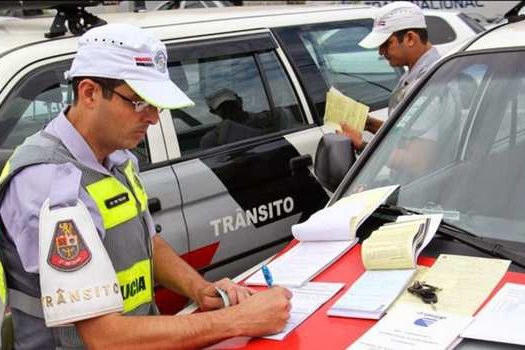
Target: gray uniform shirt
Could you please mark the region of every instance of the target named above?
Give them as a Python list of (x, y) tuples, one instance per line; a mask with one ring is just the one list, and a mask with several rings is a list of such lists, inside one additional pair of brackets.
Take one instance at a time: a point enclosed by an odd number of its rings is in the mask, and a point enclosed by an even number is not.
[(421, 56), (413, 67), (402, 75), (391, 95), (389, 102), (388, 113), (390, 114), (403, 98), (408, 90), (413, 86), (415, 82), (431, 68), (433, 64), (441, 58), (441, 56), (435, 47), (433, 47)]
[[(59, 193), (60, 187), (79, 188), (79, 198), (86, 206), (102, 239), (105, 235), (102, 218), (95, 203), (80, 185), (81, 171), (70, 163), (64, 164), (44, 164), (27, 167), (19, 172), (10, 182), (0, 207), (0, 214), (9, 236), (15, 244), (24, 268), (27, 272), (38, 273), (39, 241), (38, 242), (39, 215), (42, 204), (48, 197), (50, 191), (54, 191), (56, 201), (51, 205), (62, 206), (72, 205), (68, 203), (61, 203)], [(84, 165), (101, 173), (109, 175), (116, 171), (115, 167), (131, 159), (137, 164), (137, 159), (132, 153), (126, 150), (118, 150), (109, 155), (103, 165), (99, 163), (94, 154), (87, 143), (65, 116), (63, 111), (57, 117), (48, 124), (44, 130), (58, 138), (76, 159)], [(151, 216), (148, 211), (145, 215), (150, 234), (154, 236), (155, 230)]]

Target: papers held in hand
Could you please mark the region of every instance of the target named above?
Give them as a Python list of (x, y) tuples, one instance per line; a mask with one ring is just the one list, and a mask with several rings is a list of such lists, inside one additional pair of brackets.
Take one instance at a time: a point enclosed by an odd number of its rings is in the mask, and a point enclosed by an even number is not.
[[(333, 205), (323, 209), (311, 216), (306, 222), (292, 226), (292, 233), (299, 243), (284, 254), (278, 257), (267, 265), (272, 272), (274, 284), (292, 287), (302, 286), (318, 274), (358, 242), (355, 234), (357, 229), (371, 213), (397, 189), (399, 185), (395, 185), (371, 190), (351, 195), (340, 200)], [(262, 272), (259, 270), (244, 282), (249, 285), (266, 285)]]
[(370, 107), (355, 100), (345, 95), (332, 86), (327, 93), (326, 98), (324, 121), (325, 125), (329, 125), (337, 130), (341, 130), (340, 122), (345, 122), (350, 127), (361, 132), (364, 130)]

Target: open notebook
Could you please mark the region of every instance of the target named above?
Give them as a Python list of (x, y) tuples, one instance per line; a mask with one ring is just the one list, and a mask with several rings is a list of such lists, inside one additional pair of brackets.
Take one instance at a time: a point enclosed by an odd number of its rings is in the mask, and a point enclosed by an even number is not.
[(386, 224), (372, 233), (368, 239), (364, 241), (361, 247), (361, 253), (363, 264), (366, 270), (354, 284), (345, 292), (327, 312), (328, 315), (335, 316), (376, 319), (381, 318), (397, 297), (401, 294), (412, 279), (416, 272), (416, 260), (419, 254), (432, 239), (442, 219), (442, 214), (418, 215), (400, 216), (395, 223)]
[[(299, 243), (267, 265), (273, 276), (273, 284), (291, 287), (298, 287), (304, 285), (357, 243), (356, 230), (372, 212), (390, 196), (399, 186), (395, 185), (370, 190), (351, 195), (340, 200), (332, 205), (313, 214), (308, 220), (303, 223), (292, 226), (292, 233)], [(260, 269), (244, 282), (248, 285), (265, 285), (265, 279)]]

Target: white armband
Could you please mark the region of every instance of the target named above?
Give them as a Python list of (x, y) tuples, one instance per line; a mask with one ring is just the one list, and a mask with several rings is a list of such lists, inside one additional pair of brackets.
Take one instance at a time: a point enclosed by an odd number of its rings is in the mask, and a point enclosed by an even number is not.
[(114, 268), (88, 211), (82, 202), (78, 200), (76, 206), (50, 210), (48, 198), (44, 203), (40, 211), (39, 234), (39, 259), (40, 281), (43, 309), (46, 326), (50, 327), (66, 325), (81, 320), (92, 318), (112, 312), (119, 312), (123, 310), (123, 301)]

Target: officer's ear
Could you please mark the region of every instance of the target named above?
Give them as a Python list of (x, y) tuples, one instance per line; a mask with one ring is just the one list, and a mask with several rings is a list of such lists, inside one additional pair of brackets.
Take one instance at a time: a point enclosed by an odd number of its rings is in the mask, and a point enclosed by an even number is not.
[(410, 31), (407, 32), (404, 37), (405, 45), (412, 47), (417, 43), (421, 41), (418, 34), (415, 32), (410, 30)]
[(90, 79), (84, 79), (79, 82), (77, 90), (78, 94), (77, 99), (77, 103), (84, 107), (91, 108), (95, 106), (97, 100), (97, 96), (102, 96), (102, 87)]

